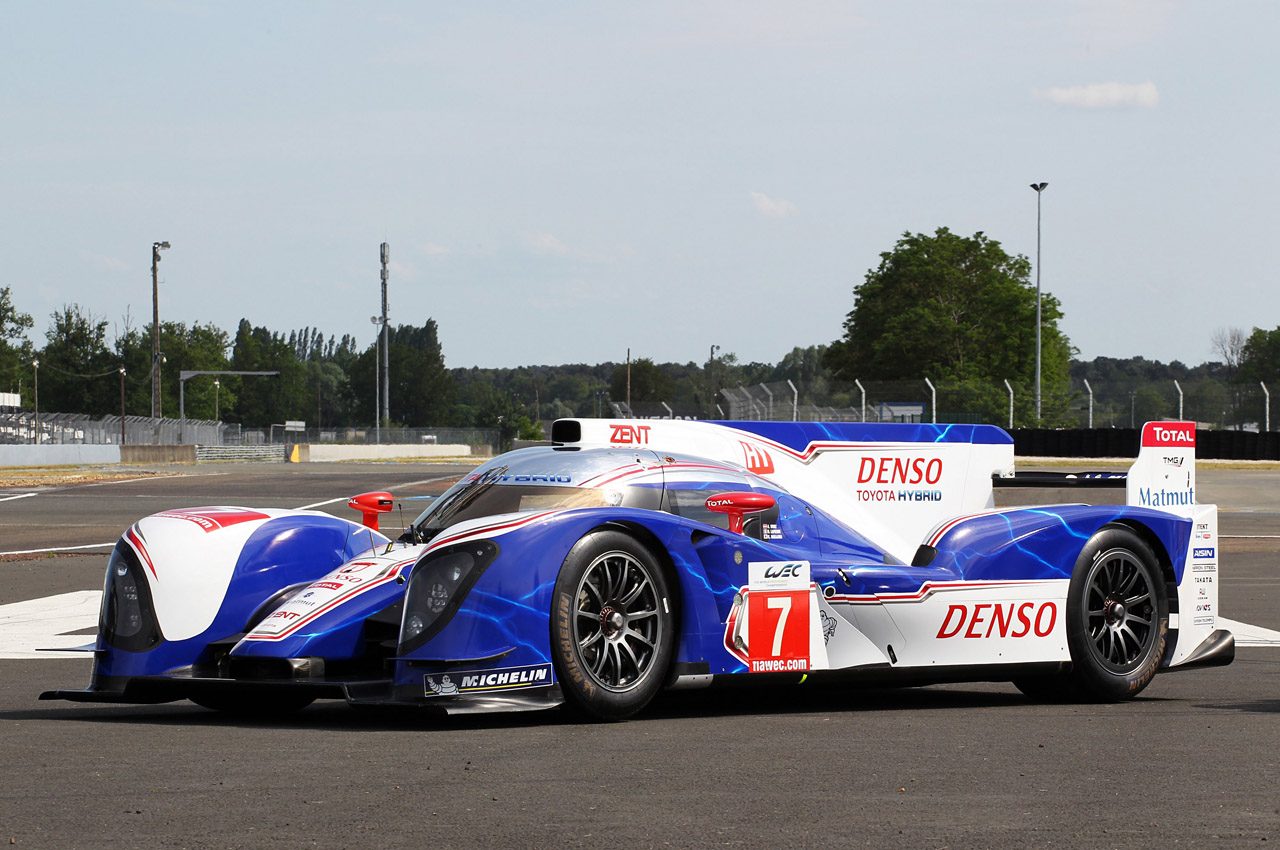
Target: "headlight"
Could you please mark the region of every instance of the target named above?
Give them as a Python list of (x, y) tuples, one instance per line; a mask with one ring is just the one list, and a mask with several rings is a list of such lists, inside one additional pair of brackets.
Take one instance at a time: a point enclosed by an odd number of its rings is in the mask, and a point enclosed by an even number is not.
[(131, 651), (141, 651), (153, 648), (162, 638), (155, 617), (149, 587), (142, 575), (140, 566), (132, 550), (122, 541), (117, 543), (108, 564), (99, 626), (102, 637), (109, 646)]
[(399, 654), (403, 655), (422, 645), (439, 632), (450, 619), (475, 581), (498, 554), (498, 547), (490, 541), (474, 541), (433, 552), (417, 564), (412, 571), (406, 596), (400, 639)]

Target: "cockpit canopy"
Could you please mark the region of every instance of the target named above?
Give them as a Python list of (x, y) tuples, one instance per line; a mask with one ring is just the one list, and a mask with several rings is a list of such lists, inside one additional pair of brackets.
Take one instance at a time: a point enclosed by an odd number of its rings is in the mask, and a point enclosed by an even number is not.
[(669, 512), (725, 528), (725, 517), (705, 509), (706, 497), (725, 490), (777, 489), (775, 485), (733, 465), (636, 449), (552, 447), (535, 447), (502, 455), (482, 465), (452, 486), (415, 520), (410, 531), (419, 539), (430, 539), (446, 528), (460, 522), (495, 515), (529, 511), (589, 507), (628, 507)]

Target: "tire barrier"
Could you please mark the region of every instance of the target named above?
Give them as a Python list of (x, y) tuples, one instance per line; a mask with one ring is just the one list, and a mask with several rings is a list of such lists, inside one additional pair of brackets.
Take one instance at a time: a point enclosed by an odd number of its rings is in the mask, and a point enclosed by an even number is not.
[[(1011, 429), (1010, 433), (1014, 440), (1016, 455), (1041, 457), (1132, 458), (1138, 454), (1140, 429)], [(1280, 432), (1256, 432), (1225, 430), (1198, 430), (1196, 434), (1196, 457), (1203, 459), (1246, 460), (1280, 460)]]

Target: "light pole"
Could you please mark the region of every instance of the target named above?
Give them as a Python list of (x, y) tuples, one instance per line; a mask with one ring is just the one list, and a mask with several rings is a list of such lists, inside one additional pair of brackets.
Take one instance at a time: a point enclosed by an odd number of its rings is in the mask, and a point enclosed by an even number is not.
[(381, 308), (382, 362), (382, 399), (381, 414), (390, 428), (389, 397), (389, 339), (388, 316), (388, 284), (389, 244), (385, 242), (380, 244), (381, 278)]
[(120, 445), (123, 446), (126, 440), (125, 405), (125, 380), (126, 370), (124, 366), (118, 367), (119, 379), (120, 405)]
[(1041, 193), (1048, 187), (1048, 182), (1038, 182), (1029, 185), (1037, 193), (1037, 247), (1036, 270), (1036, 321), (1035, 344), (1035, 414), (1037, 427), (1041, 425), (1042, 409), (1041, 378), (1041, 228)]
[(713, 369), (716, 353), (722, 348), (718, 345), (712, 344), (710, 347), (710, 354), (708, 364), (707, 374), (710, 393), (710, 403), (714, 408), (717, 392), (715, 386), (714, 371)]
[(160, 251), (170, 249), (170, 243), (167, 241), (153, 242), (151, 271), (153, 290), (153, 328), (152, 407), (151, 414), (152, 418), (157, 419), (161, 417), (160, 396), (160, 362), (158, 292), (158, 264), (161, 258)]
[(215, 390), (215, 421), (220, 421), (220, 379), (215, 378), (214, 382)]
[[(380, 326), (378, 334), (375, 338), (375, 385), (375, 443), (380, 444), (380, 433), (383, 411), (380, 355), (382, 346), (382, 329)], [(383, 322), (380, 316), (372, 316), (370, 320), (372, 324), (378, 325)]]
[(34, 373), (33, 399), (35, 434), (34, 442), (38, 444), (41, 442), (38, 398), (38, 369), (41, 362), (36, 358), (32, 360)]

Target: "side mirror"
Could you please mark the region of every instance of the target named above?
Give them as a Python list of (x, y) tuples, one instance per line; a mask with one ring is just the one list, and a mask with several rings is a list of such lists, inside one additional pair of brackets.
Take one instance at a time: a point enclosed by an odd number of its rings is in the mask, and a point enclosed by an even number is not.
[(393, 508), (393, 497), (389, 492), (381, 491), (375, 491), (361, 494), (353, 497), (348, 501), (347, 506), (360, 512), (362, 516), (362, 523), (366, 526), (375, 531), (379, 530), (378, 514), (390, 512)]
[(730, 532), (740, 534), (744, 532), (744, 515), (771, 509), (777, 504), (775, 498), (766, 494), (752, 492), (730, 492), (713, 495), (705, 500), (705, 507), (711, 512), (727, 514)]

